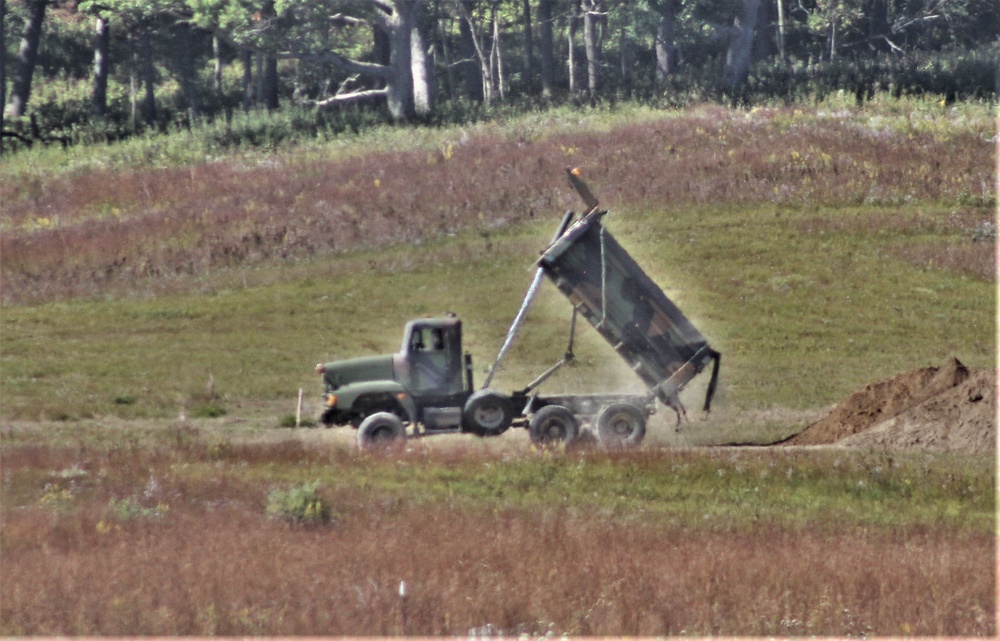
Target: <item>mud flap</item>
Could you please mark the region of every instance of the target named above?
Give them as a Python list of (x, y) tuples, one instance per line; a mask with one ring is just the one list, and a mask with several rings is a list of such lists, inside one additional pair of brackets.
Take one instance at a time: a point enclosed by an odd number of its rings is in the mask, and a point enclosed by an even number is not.
[(715, 394), (717, 385), (721, 359), (721, 353), (711, 349), (710, 357), (714, 362), (710, 381), (706, 391), (706, 396), (703, 410), (706, 414), (710, 412), (711, 403)]

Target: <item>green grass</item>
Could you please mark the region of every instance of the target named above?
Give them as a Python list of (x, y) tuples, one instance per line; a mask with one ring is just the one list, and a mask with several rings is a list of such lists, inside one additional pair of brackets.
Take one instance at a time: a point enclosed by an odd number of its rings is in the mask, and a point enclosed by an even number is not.
[[(76, 444), (48, 449), (49, 469), (29, 457), (39, 443), (56, 444), (61, 438), (48, 432), (5, 432), (9, 461), (17, 461), (9, 487), (11, 504), (53, 505), (63, 512), (84, 509), (92, 501), (105, 502), (108, 491), (142, 498), (140, 485), (152, 477), (169, 486), (186, 489), (170, 501), (196, 511), (221, 498), (268, 507), (263, 511), (308, 520), (299, 512), (314, 504), (353, 520), (370, 505), (442, 506), (471, 513), (499, 513), (508, 510), (530, 513), (557, 511), (585, 518), (699, 531), (749, 531), (762, 526), (833, 533), (874, 528), (932, 528), (946, 531), (987, 533), (996, 528), (992, 457), (848, 450), (804, 451), (776, 449), (681, 450), (651, 446), (635, 452), (613, 453), (589, 447), (538, 452), (494, 441), (453, 440), (443, 447), (421, 441), (391, 453), (357, 456), (349, 445), (322, 431), (309, 441), (297, 441), (292, 434), (276, 441), (254, 443), (232, 440), (217, 426), (180, 433), (176, 428), (151, 428), (126, 443), (113, 438), (117, 431), (103, 428), (103, 439), (76, 434)], [(70, 478), (64, 470), (78, 471)]]
[[(532, 259), (547, 241), (552, 221), (495, 232), (487, 239), (471, 234), (425, 244), (224, 274), (204, 291), (155, 298), (65, 302), (5, 308), (2, 314), (4, 418), (164, 417), (207, 404), (206, 387), (212, 379), (218, 406), (235, 415), (254, 404), (292, 400), (301, 386), (312, 396), (321, 390), (310, 369), (315, 362), (398, 349), (402, 326), (409, 318), (452, 311), (464, 319), (466, 346), (475, 356), (477, 379), (483, 378), (530, 281)], [(720, 408), (821, 408), (872, 381), (918, 367), (937, 365), (953, 354), (969, 366), (991, 366), (995, 351), (994, 284), (949, 270), (917, 268), (892, 256), (891, 247), (914, 241), (902, 233), (872, 231), (867, 221), (904, 214), (899, 209), (687, 208), (661, 212), (629, 210), (614, 213), (607, 225), (724, 355)], [(569, 307), (553, 287), (546, 285), (495, 385), (501, 389), (517, 389), (561, 356), (568, 336)], [(637, 382), (590, 327), (580, 326), (577, 362), (546, 385), (552, 392), (633, 389)], [(808, 231), (812, 220), (852, 220), (842, 231)], [(926, 233), (921, 242), (946, 243), (962, 241), (959, 232)]]
[[(397, 150), (429, 150), (427, 179), (453, 175), (435, 168), (454, 145), (471, 144), (470, 163), (495, 140), (518, 141), (518, 165), (535, 167), (547, 153), (564, 162), (614, 163), (630, 171), (599, 187), (612, 208), (607, 226), (724, 356), (717, 410), (813, 412), (876, 380), (957, 357), (971, 367), (995, 365), (995, 255), (972, 233), (994, 218), (993, 185), (965, 184), (968, 168), (977, 166), (990, 125), (987, 106), (964, 102), (942, 112), (932, 101), (888, 102), (853, 111), (832, 98), (820, 107), (723, 112), (710, 108), (665, 113), (632, 105), (610, 109), (540, 112), (476, 126), (472, 133), (461, 128), (386, 128), (251, 160), (298, 167), (316, 182), (335, 169), (316, 160)], [(385, 217), (385, 237), (402, 223), (418, 229), (468, 225), (456, 233), (430, 232), (411, 245), (381, 246), (313, 257), (271, 258), (225, 266), (195, 252), (193, 273), (175, 274), (171, 258), (128, 245), (185, 245), (184, 234), (216, 234), (248, 224), (253, 199), (228, 211), (218, 229), (186, 226), (151, 239), (130, 230), (119, 260), (134, 267), (106, 281), (76, 281), (70, 249), (48, 243), (54, 262), (26, 263), (20, 296), (32, 301), (31, 278), (50, 278), (55, 303), (5, 304), (0, 315), (0, 419), (164, 418), (184, 413), (194, 418), (244, 417), (264, 409), (276, 419), (291, 410), (299, 388), (306, 390), (314, 419), (319, 382), (311, 373), (313, 363), (398, 349), (402, 326), (409, 318), (452, 311), (463, 317), (466, 348), (475, 356), (477, 380), (483, 379), (530, 282), (534, 262), (560, 216), (560, 197), (547, 190), (543, 207), (521, 194), (499, 166), (482, 174), (497, 177), (493, 200), (480, 203), (470, 191), (441, 200), (453, 217), (443, 224), (426, 211), (407, 220)], [(97, 168), (126, 166), (142, 144), (189, 150), (175, 161), (193, 166), (210, 159), (187, 133), (108, 147), (75, 147), (62, 158), (43, 150), (17, 154), (0, 171), (15, 186), (24, 177), (44, 193), (46, 172), (55, 172), (68, 196)], [(570, 312), (566, 301), (547, 283), (495, 383), (499, 389), (518, 389), (563, 356)], [(640, 382), (589, 327), (580, 326), (574, 362), (546, 384), (545, 391), (582, 392), (636, 390)], [(872, 163), (883, 148), (906, 150), (914, 136), (945, 149), (962, 141), (966, 152), (935, 168), (936, 158), (920, 156), (915, 163)], [(766, 440), (802, 427), (801, 413), (765, 425), (719, 426), (739, 440)], [(102, 245), (86, 238), (86, 211), (72, 211), (91, 256), (81, 271), (103, 273), (107, 262)], [(202, 185), (206, 198), (220, 192), (219, 208), (241, 192), (238, 176), (222, 172), (218, 184)], [(660, 175), (647, 163), (616, 156), (640, 144), (682, 175)], [(502, 217), (517, 221), (530, 206), (533, 221), (492, 228), (474, 216), (499, 199)], [(6, 253), (8, 275), (32, 257), (32, 237), (25, 231), (19, 257)], [(859, 139), (830, 159), (823, 142), (850, 135)], [(939, 195), (945, 202), (907, 196), (922, 182), (945, 186), (915, 193)], [(134, 270), (146, 259), (158, 265), (161, 275), (149, 278)], [(12, 187), (26, 215), (32, 220), (31, 199)], [(670, 124), (636, 130), (622, 126), (638, 120)], [(698, 400), (706, 380), (697, 378), (687, 396)], [(250, 243), (236, 231), (224, 247)], [(163, 166), (153, 153), (139, 167)], [(822, 182), (825, 201), (808, 196)], [(317, 229), (292, 227), (288, 233), (315, 234)], [(287, 205), (276, 200), (269, 222)], [(677, 157), (695, 159), (697, 166), (678, 164)], [(139, 183), (164, 179), (154, 171)], [(299, 211), (289, 224), (311, 217)], [(41, 242), (59, 230), (38, 232)], [(787, 198), (771, 191), (792, 188)], [(895, 186), (880, 192), (883, 178)], [(675, 186), (655, 193), (646, 187)]]

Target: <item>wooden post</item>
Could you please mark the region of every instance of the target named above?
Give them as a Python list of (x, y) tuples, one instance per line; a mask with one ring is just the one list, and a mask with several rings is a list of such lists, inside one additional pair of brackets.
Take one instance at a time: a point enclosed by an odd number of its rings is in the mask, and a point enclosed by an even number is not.
[(298, 392), (298, 400), (297, 405), (295, 427), (299, 428), (301, 424), (301, 414), (303, 399), (303, 390), (301, 387)]
[(401, 623), (401, 631), (402, 635), (406, 635), (408, 632), (408, 587), (405, 581), (400, 581), (399, 590)]

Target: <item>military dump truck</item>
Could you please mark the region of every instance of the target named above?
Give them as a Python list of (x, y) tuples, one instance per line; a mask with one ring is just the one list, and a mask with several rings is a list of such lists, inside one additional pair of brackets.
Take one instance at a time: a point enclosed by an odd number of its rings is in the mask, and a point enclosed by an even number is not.
[[(463, 351), (461, 321), (452, 314), (410, 321), (405, 327), (401, 349), (397, 354), (357, 358), (318, 364), (315, 371), (323, 377), (326, 405), (320, 419), (324, 425), (353, 425), (362, 448), (406, 438), (449, 433), (467, 433), (482, 437), (498, 436), (512, 427), (527, 428), (534, 444), (571, 443), (579, 437), (583, 423), (595, 428), (601, 442), (609, 447), (636, 446), (645, 438), (647, 420), (657, 409), (657, 400), (676, 412), (679, 426), (685, 413), (678, 394), (696, 375), (713, 363), (703, 409), (709, 411), (719, 375), (720, 355), (601, 224), (606, 214), (575, 169), (567, 169), (568, 178), (589, 208), (582, 216), (567, 211), (551, 243), (538, 260), (535, 276), (484, 383), (475, 388), (471, 355)], [(490, 383), (518, 332), (542, 279), (548, 278), (572, 305), (568, 345), (564, 357), (522, 389), (506, 393), (490, 388)], [(539, 386), (573, 358), (573, 340), (578, 315), (587, 320), (646, 384), (647, 394), (589, 394), (547, 395), (539, 393)]]

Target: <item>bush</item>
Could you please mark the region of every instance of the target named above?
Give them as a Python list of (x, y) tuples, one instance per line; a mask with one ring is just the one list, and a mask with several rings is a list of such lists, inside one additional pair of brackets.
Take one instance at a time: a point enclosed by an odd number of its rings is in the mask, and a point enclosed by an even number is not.
[(334, 520), (334, 515), (329, 505), (318, 493), (319, 480), (311, 483), (304, 483), (285, 490), (277, 489), (272, 490), (269, 495), (266, 511), (269, 517), (281, 519), (300, 524), (324, 524)]
[(150, 518), (162, 518), (166, 513), (169, 507), (164, 504), (160, 503), (152, 507), (148, 507), (137, 501), (130, 498), (124, 498), (119, 500), (110, 499), (107, 509), (107, 514), (110, 519), (120, 522), (127, 522)]
[(223, 416), (227, 413), (226, 409), (216, 404), (208, 403), (194, 407), (190, 413), (190, 416), (194, 418), (215, 418)]
[(282, 416), (279, 422), (279, 427), (287, 428), (304, 427), (310, 428), (316, 426), (316, 421), (303, 417), (299, 420), (297, 426), (295, 414), (287, 414)]

